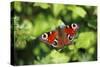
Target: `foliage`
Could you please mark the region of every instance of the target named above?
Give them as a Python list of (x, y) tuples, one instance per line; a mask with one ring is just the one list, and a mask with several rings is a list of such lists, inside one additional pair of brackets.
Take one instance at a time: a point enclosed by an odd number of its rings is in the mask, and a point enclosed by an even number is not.
[[(11, 33), (14, 34), (14, 49), (15, 49), (14, 53), (15, 65), (32, 64), (44, 64), (49, 63), (47, 64), (56, 63), (62, 63), (82, 61), (92, 61), (97, 59), (97, 38), (97, 14), (96, 14), (97, 9), (95, 6), (73, 5), (58, 4), (44, 3), (33, 3), (16, 1), (11, 3), (11, 11), (12, 15), (11, 16)], [(47, 45), (47, 44), (42, 43), (38, 38), (42, 33), (47, 32), (53, 30), (62, 24), (63, 23), (67, 25), (67, 24), (76, 23), (80, 25), (79, 29), (77, 33), (78, 34), (77, 36), (72, 43), (72, 44), (61, 49), (57, 49)]]

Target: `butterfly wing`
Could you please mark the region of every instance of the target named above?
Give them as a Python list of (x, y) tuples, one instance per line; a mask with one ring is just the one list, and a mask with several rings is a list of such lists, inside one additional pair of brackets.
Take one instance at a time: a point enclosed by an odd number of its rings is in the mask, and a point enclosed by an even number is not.
[(41, 41), (49, 45), (55, 44), (54, 43), (55, 39), (58, 33), (57, 31), (50, 31), (52, 32), (47, 32), (41, 35), (40, 38)]
[[(55, 36), (52, 44), (51, 44), (53, 47), (60, 48), (64, 47), (65, 44), (70, 44), (70, 41), (66, 35), (66, 33), (64, 31), (64, 27), (62, 28), (58, 27), (56, 31), (57, 32), (56, 36)], [(51, 35), (51, 37), (52, 37), (52, 36)]]
[(58, 30), (59, 34), (58, 32), (58, 39), (57, 37), (58, 41), (58, 47), (62, 47), (71, 43), (71, 42), (68, 38), (66, 33), (64, 31), (64, 26), (63, 28), (59, 28)]
[(59, 48), (64, 47), (62, 46), (67, 45), (71, 43), (75, 36), (78, 28), (78, 25), (76, 24), (70, 24), (72, 25), (68, 25), (61, 28), (62, 27), (58, 27), (55, 31), (48, 32), (41, 35), (40, 38), (41, 41), (54, 47)]
[(59, 28), (58, 30), (58, 28), (54, 31), (48, 32), (43, 34), (40, 36), (40, 40), (45, 43), (54, 47), (59, 48), (64, 46), (63, 39), (62, 38), (64, 37), (62, 32), (64, 31), (59, 31), (62, 29)]
[(77, 31), (78, 27), (79, 28), (77, 24), (73, 23), (73, 24), (65, 26), (64, 31), (66, 34), (67, 38), (71, 41), (73, 40), (76, 35)]

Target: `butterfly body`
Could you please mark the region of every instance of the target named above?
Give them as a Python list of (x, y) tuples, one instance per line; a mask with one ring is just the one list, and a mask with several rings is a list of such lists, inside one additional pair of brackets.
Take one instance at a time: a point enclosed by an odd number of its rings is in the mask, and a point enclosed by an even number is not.
[(40, 36), (40, 40), (45, 43), (54, 47), (59, 48), (64, 47), (66, 45), (72, 44), (71, 43), (75, 36), (78, 28), (78, 25), (76, 24), (70, 24), (72, 25), (68, 25), (61, 28), (59, 26), (57, 29), (50, 32), (47, 32), (43, 34)]

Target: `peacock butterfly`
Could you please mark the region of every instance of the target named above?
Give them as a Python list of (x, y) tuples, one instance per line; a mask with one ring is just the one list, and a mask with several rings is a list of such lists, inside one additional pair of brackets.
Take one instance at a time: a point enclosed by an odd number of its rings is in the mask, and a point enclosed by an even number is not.
[(72, 44), (71, 43), (74, 38), (75, 38), (77, 31), (79, 27), (76, 23), (72, 23), (71, 25), (65, 25), (61, 27), (59, 27), (52, 31), (48, 32), (47, 32), (43, 34), (39, 37), (41, 41), (56, 48), (60, 48), (65, 46), (66, 45)]

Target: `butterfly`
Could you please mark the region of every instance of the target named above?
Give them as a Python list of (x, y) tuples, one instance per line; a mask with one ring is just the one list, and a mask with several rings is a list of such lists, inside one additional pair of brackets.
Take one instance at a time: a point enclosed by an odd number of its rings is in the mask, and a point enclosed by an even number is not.
[(76, 35), (77, 31), (79, 27), (76, 23), (73, 23), (69, 25), (64, 25), (55, 29), (55, 30), (48, 32), (43, 33), (40, 37), (39, 37), (41, 41), (56, 48), (60, 48), (66, 46), (64, 45), (68, 45), (71, 44)]

